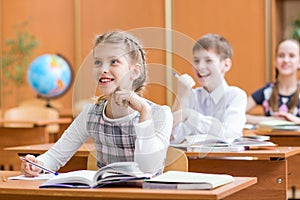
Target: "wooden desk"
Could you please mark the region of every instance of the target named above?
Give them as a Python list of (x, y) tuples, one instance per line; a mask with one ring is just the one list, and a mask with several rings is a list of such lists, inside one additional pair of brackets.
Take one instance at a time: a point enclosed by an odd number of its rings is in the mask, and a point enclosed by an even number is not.
[[(19, 131), (19, 129), (28, 131), (29, 132), (31, 127), (33, 129), (32, 132), (40, 131), (40, 135), (44, 138), (41, 138), (44, 144), (45, 143), (54, 142), (58, 140), (67, 127), (70, 125), (73, 120), (72, 118), (58, 118), (60, 119), (48, 120), (8, 120), (0, 119), (0, 125), (1, 131), (0, 133), (2, 134), (5, 132)], [(59, 126), (59, 133), (54, 134), (52, 133), (48, 133), (46, 128), (48, 125), (52, 125), (54, 124), (58, 124)], [(12, 125), (16, 124), (16, 126), (15, 127)], [(5, 124), (9, 124), (6, 127)], [(21, 125), (24, 124), (24, 127)], [(42, 133), (44, 133), (43, 137)]]
[[(289, 147), (300, 146), (300, 131), (279, 131), (277, 130), (269, 131), (253, 130), (249, 130), (248, 129), (247, 134), (263, 135), (267, 135), (270, 136), (270, 141), (279, 145), (280, 146), (285, 146)], [(294, 191), (299, 190), (300, 186), (300, 174), (297, 173), (296, 175), (292, 175), (289, 180), (288, 185), (289, 188), (293, 188)], [(299, 156), (294, 156), (290, 158), (292, 164), (288, 166), (290, 172), (291, 171), (297, 171), (300, 165), (300, 156), (298, 155)]]
[[(169, 190), (153, 189), (131, 188), (109, 188), (87, 189), (60, 189), (56, 188), (46, 189), (39, 189), (38, 186), (44, 181), (38, 180), (29, 181), (19, 180), (9, 180), (6, 182), (0, 181), (0, 191), (1, 199), (26, 200), (57, 200), (55, 199), (64, 200), (78, 200), (83, 199), (87, 200), (104, 199), (113, 199), (115, 200), (120, 199), (124, 200), (129, 199), (136, 199), (157, 200), (161, 199), (168, 200), (174, 199), (178, 200), (182, 199), (186, 200), (193, 199), (226, 199), (235, 193), (237, 193), (256, 183), (257, 179), (254, 177), (236, 177), (234, 182), (217, 188), (212, 190)], [(7, 177), (12, 176), (19, 175), (19, 172), (14, 172), (0, 171), (0, 176), (6, 175)]]
[(70, 109), (60, 109), (59, 112), (59, 116), (63, 118), (74, 118), (73, 112), (72, 108), (68, 108)]
[[(237, 176), (253, 176), (258, 177), (258, 184), (250, 188), (249, 187), (250, 193), (246, 195), (250, 197), (247, 199), (253, 199), (252, 192), (261, 194), (261, 199), (272, 199), (274, 195), (280, 199), (286, 199), (287, 191), (287, 185), (294, 185), (297, 180), (292, 178), (300, 176), (300, 170), (293, 164), (300, 160), (299, 156), (300, 150), (299, 146), (290, 148), (286, 147), (271, 147), (264, 150), (255, 150), (239, 152), (225, 152), (207, 154), (204, 158), (204, 154), (189, 152), (185, 152), (189, 158), (189, 171), (212, 173), (225, 173)], [(88, 146), (83, 145), (61, 171), (72, 171), (78, 169), (86, 169), (87, 159), (89, 152)], [(10, 148), (5, 148), (7, 150), (15, 152), (15, 154), (22, 153), (40, 154), (48, 150), (52, 144), (42, 144), (40, 145), (35, 145)], [(232, 196), (233, 199), (237, 199), (241, 198), (238, 194)]]
[(296, 156), (299, 160), (300, 147), (273, 147), (260, 150), (250, 150), (239, 152), (230, 152), (208, 153), (208, 154), (193, 152), (187, 152), (186, 154), (189, 160), (189, 171), (208, 173), (223, 173), (235, 176), (256, 176), (258, 179), (258, 183), (246, 190), (231, 196), (232, 199), (254, 199), (253, 194), (256, 194), (255, 199), (282, 199), (287, 200), (287, 194), (288, 182), (290, 182), (290, 177), (299, 176), (300, 170), (295, 168), (291, 168), (291, 167)]
[[(9, 147), (23, 145), (28, 145), (44, 143), (55, 142), (59, 138), (61, 133), (55, 134), (49, 134), (46, 128), (46, 126), (50, 124), (59, 123), (61, 132), (63, 132), (66, 128), (71, 122), (71, 118), (66, 118), (68, 119), (50, 120), (30, 121), (26, 121), (26, 123), (30, 122), (34, 123), (32, 127), (8, 127), (0, 126), (0, 141), (2, 141), (0, 144), (0, 170), (18, 170), (20, 165), (19, 159), (14, 156), (11, 152), (7, 152), (2, 149)], [(7, 122), (16, 122), (21, 123), (25, 121), (0, 120), (0, 125)]]
[(252, 130), (250, 131), (257, 135), (266, 135), (270, 136), (270, 140), (280, 146), (300, 146), (300, 131), (266, 131)]
[[(95, 149), (94, 144), (89, 141), (80, 147), (73, 157), (69, 160), (67, 164), (58, 171), (61, 172), (65, 172), (84, 169), (87, 169), (87, 161), (90, 150), (91, 151)], [(19, 161), (19, 166), (17, 170), (20, 170), (20, 165), (21, 161), (18, 158), (18, 156), (24, 156), (28, 154), (38, 155), (42, 154), (48, 150), (55, 143), (49, 143), (45, 144), (30, 145), (22, 146), (10, 147), (3, 149), (8, 152), (18, 159)]]

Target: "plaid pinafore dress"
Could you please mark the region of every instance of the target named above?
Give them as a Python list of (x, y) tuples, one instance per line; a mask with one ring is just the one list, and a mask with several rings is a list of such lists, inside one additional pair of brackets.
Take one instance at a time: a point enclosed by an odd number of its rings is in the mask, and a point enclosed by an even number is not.
[(98, 104), (94, 104), (90, 109), (88, 113), (88, 120), (86, 126), (89, 133), (92, 137), (94, 141), (97, 152), (97, 163), (98, 169), (106, 165), (114, 162), (129, 161), (134, 161), (134, 154), (136, 135), (134, 127), (134, 123), (138, 123), (140, 116), (138, 112), (134, 113), (137, 114), (129, 120), (124, 120), (121, 122), (115, 122), (109, 121), (104, 119), (103, 115), (103, 111), (107, 101), (103, 101)]

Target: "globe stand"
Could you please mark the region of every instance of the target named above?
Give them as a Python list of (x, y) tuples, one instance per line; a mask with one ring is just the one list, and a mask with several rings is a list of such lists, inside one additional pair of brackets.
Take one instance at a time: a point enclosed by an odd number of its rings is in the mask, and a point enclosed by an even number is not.
[(50, 100), (49, 98), (46, 98), (38, 94), (37, 95), (37, 99), (44, 100), (45, 100), (45, 107), (50, 108), (55, 108), (51, 105)]
[(46, 99), (46, 107), (49, 108), (53, 108), (51, 105), (50, 100), (51, 99)]

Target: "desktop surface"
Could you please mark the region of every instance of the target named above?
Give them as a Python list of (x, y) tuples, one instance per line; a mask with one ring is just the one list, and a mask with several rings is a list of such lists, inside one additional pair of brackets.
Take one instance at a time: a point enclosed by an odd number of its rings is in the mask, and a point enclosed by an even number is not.
[[(212, 190), (176, 190), (154, 189), (130, 188), (121, 187), (117, 188), (108, 188), (86, 189), (70, 189), (52, 188), (42, 189), (38, 186), (43, 183), (43, 180), (9, 180), (5, 181), (1, 180), (0, 185), (0, 191), (1, 199), (28, 199), (32, 200), (39, 199), (70, 199), (75, 200), (84, 198), (85, 200), (98, 198), (105, 199), (180, 199), (223, 199), (239, 191), (246, 189), (256, 183), (257, 179), (254, 177), (234, 177), (235, 181)], [(6, 176), (6, 177), (19, 175), (21, 172), (13, 171), (0, 171), (1, 177)]]

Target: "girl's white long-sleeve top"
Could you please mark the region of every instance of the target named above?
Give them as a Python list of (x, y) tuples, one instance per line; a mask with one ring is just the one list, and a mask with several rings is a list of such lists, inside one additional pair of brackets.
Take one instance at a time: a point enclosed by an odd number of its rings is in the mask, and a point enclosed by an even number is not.
[[(133, 144), (133, 148), (132, 153), (127, 149), (120, 153), (120, 147), (114, 152), (105, 152), (111, 155), (116, 154), (124, 154), (127, 159), (137, 162), (142, 171), (149, 173), (156, 174), (161, 173), (163, 169), (166, 153), (169, 143), (172, 127), (173, 119), (171, 109), (167, 106), (160, 106), (151, 102), (151, 107), (152, 119), (139, 123), (133, 123), (131, 130), (136, 133), (134, 135), (135, 140)], [(92, 137), (96, 141), (95, 144), (97, 151), (101, 150), (105, 151), (99, 142), (97, 137), (101, 137), (107, 133), (93, 134), (87, 129), (90, 111), (94, 105), (92, 104), (84, 107), (83, 111), (79, 114), (57, 142), (45, 153), (36, 158), (43, 163), (45, 167), (56, 170), (65, 165), (68, 160), (75, 154), (78, 149), (88, 138)], [(117, 119), (110, 119), (105, 116), (104, 109), (101, 112), (103, 116), (100, 120), (103, 120), (104, 126), (108, 123), (112, 124), (113, 129), (118, 128), (118, 129), (122, 128), (122, 124), (135, 119), (139, 117), (139, 112), (134, 112), (127, 116)], [(121, 161), (125, 161), (123, 160), (114, 160), (114, 162)], [(121, 139), (127, 139), (123, 135)], [(106, 140), (105, 136), (101, 141)], [(97, 160), (102, 159), (97, 156)], [(123, 158), (121, 156), (115, 159)]]

